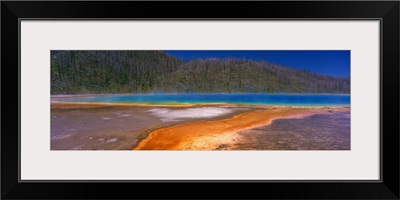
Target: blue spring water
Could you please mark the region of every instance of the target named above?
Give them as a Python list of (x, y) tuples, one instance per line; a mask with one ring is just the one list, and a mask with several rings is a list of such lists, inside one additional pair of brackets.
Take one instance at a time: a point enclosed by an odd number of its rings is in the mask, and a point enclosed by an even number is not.
[(140, 94), (118, 95), (91, 96), (71, 98), (63, 98), (59, 101), (78, 102), (96, 102), (119, 103), (128, 103), (151, 104), (160, 104), (183, 103), (196, 104), (219, 103), (244, 104), (257, 105), (282, 105), (305, 106), (350, 106), (350, 95), (344, 94), (276, 94), (254, 93), (244, 93), (236, 94), (220, 93), (216, 94), (192, 93), (187, 93), (183, 94)]

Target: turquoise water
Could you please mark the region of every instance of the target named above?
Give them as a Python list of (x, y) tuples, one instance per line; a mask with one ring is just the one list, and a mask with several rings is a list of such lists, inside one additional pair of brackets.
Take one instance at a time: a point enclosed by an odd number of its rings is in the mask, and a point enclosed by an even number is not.
[(263, 105), (282, 105), (305, 106), (350, 106), (350, 95), (312, 94), (262, 94), (258, 93), (254, 94), (224, 94), (226, 93), (218, 94), (192, 94), (142, 94), (120, 95), (92, 96), (88, 97), (66, 98), (59, 99), (59, 101), (76, 102), (96, 102), (119, 103), (161, 104), (178, 103), (202, 104), (213, 103), (225, 103), (240, 104)]

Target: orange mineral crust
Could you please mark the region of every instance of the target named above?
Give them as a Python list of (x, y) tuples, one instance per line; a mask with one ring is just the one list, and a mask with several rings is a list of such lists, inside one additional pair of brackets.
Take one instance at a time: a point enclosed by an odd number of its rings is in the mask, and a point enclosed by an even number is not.
[(270, 124), (274, 119), (291, 118), (301, 118), (310, 116), (316, 114), (321, 114), (335, 111), (336, 110), (347, 109), (339, 107), (335, 108), (317, 107), (269, 107), (261, 110), (243, 113), (237, 115), (232, 118), (212, 121), (201, 121), (191, 122), (163, 128), (153, 131), (134, 148), (134, 150), (212, 150), (217, 148), (222, 143), (234, 141), (237, 134), (235, 134), (237, 131), (249, 129), (256, 127)]

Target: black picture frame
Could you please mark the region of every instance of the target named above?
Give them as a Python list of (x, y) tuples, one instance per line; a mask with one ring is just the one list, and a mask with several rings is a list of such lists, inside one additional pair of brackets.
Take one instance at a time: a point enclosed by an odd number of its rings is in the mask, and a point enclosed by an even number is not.
[[(150, 1), (146, 2), (130, 1), (109, 2), (105, 1), (67, 1), (1, 1), (1, 60), (2, 88), (1, 167), (1, 199), (120, 199), (124, 198), (147, 199), (171, 199), (191, 198), (202, 199), (206, 198), (245, 199), (257, 198), (266, 199), (399, 199), (399, 61), (399, 13), (400, 3), (396, 1), (355, 1), (351, 2), (339, 1), (284, 1), (280, 2), (270, 1), (241, 2), (237, 1), (204, 2), (182, 2)], [(20, 97), (19, 52), (20, 48), (19, 37), (19, 31), (20, 19), (151, 19), (205, 20), (222, 19), (312, 19), (316, 20), (325, 19), (345, 20), (352, 19), (381, 19), (381, 160), (381, 181), (340, 181), (336, 182), (302, 181), (293, 182), (287, 181), (237, 181), (151, 181), (133, 182), (129, 181), (117, 182), (75, 181), (45, 182), (19, 182), (19, 148), (20, 116), (21, 110)], [(149, 188), (155, 192), (145, 192)], [(18, 90), (15, 84), (18, 79)]]

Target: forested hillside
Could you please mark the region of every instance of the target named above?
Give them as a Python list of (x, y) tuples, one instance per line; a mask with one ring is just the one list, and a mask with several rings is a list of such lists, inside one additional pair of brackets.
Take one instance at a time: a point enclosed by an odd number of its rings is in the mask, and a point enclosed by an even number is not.
[(205, 59), (186, 62), (160, 51), (51, 51), (51, 94), (107, 93), (144, 93), (157, 92), (176, 93), (199, 92), (209, 93), (222, 92), (257, 92), (280, 93), (350, 93), (350, 78), (336, 78), (317, 74), (302, 70), (297, 70), (265, 62), (236, 59)]

